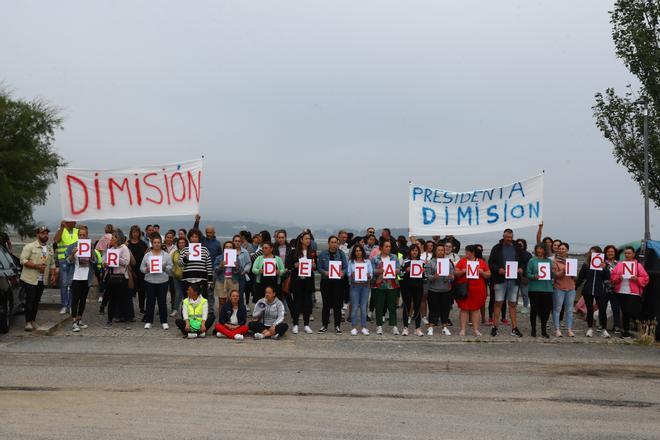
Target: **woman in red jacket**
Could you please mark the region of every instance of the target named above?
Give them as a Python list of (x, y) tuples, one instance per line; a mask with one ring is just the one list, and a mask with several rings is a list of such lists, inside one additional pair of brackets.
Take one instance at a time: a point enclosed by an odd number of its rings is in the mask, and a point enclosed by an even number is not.
[[(614, 294), (618, 296), (623, 316), (623, 329), (622, 338), (630, 338), (630, 319), (638, 320), (641, 314), (643, 288), (649, 283), (649, 277), (642, 264), (635, 259), (635, 249), (627, 246), (624, 250), (625, 261), (619, 262), (612, 271), (611, 278)], [(632, 266), (632, 271), (629, 271), (624, 263), (628, 263), (628, 267)]]

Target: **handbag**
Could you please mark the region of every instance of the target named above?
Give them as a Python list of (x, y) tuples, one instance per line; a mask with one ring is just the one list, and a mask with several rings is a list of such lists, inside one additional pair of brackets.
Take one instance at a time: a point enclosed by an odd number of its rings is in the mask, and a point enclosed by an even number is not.
[(282, 282), (281, 290), (283, 294), (288, 294), (290, 293), (291, 281), (291, 275), (288, 275)]
[(455, 300), (462, 300), (467, 299), (468, 295), (467, 287), (467, 283), (463, 283), (461, 284), (455, 284), (453, 287), (452, 291), (452, 295)]

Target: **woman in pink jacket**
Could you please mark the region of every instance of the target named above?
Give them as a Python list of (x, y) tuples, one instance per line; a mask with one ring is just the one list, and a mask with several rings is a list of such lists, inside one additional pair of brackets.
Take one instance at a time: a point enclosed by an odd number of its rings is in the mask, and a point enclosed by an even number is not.
[[(630, 319), (638, 320), (641, 314), (642, 298), (643, 288), (649, 283), (649, 277), (642, 264), (635, 259), (635, 251), (633, 247), (625, 247), (624, 252), (625, 260), (618, 263), (615, 267), (611, 274), (611, 280), (613, 287), (614, 294), (619, 296), (619, 300), (623, 315), (623, 329), (622, 338), (630, 338)], [(623, 263), (629, 263), (632, 262), (632, 275)]]

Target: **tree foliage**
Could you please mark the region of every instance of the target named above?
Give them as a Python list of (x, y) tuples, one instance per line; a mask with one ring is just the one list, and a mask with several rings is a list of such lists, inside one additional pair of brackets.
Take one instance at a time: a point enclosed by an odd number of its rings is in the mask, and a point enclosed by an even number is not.
[(49, 185), (55, 181), (57, 174), (57, 167), (64, 165), (64, 160), (53, 150), (54, 135), (56, 130), (61, 128), (62, 122), (58, 109), (40, 100), (27, 101), (13, 98), (7, 91), (0, 90), (0, 231), (14, 226), (21, 235), (32, 233), (34, 228), (33, 209), (35, 205), (44, 204), (47, 198)]
[(626, 167), (633, 178), (643, 188), (643, 171), (644, 167), (643, 144), (643, 114), (645, 106), (648, 105), (649, 119), (649, 147), (650, 151), (649, 174), (649, 196), (656, 206), (660, 208), (660, 140), (659, 136), (660, 92), (660, 0), (618, 0), (610, 14), (613, 27), (612, 34), (615, 46), (616, 56), (622, 60), (627, 68), (639, 79), (640, 89), (635, 92), (629, 84), (623, 96), (617, 94), (614, 89), (609, 88), (603, 93), (596, 93), (596, 102), (593, 108), (596, 124), (603, 134), (614, 146), (613, 154), (618, 162)]

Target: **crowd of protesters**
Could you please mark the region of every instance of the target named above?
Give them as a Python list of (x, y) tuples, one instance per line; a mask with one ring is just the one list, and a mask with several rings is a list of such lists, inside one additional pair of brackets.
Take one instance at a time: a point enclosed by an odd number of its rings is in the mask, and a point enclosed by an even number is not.
[[(635, 249), (592, 246), (576, 276), (567, 276), (568, 243), (544, 236), (540, 224), (531, 253), (524, 239), (514, 239), (513, 231), (506, 229), (499, 243), (493, 247), (486, 262), (481, 244), (462, 245), (455, 237), (393, 237), (389, 229), (383, 228), (379, 237), (372, 226), (359, 236), (343, 231), (328, 238), (326, 250), (320, 251), (311, 231), (305, 230), (290, 240), (285, 230), (238, 233), (222, 244), (211, 225), (200, 231), (198, 215), (191, 229), (161, 231), (159, 225), (132, 226), (128, 234), (108, 224), (103, 235), (95, 244), (90, 258), (78, 256), (78, 240), (89, 238), (88, 227), (63, 220), (49, 245), (49, 228), (39, 227), (36, 241), (25, 246), (19, 258), (23, 267), (21, 278), (26, 294), (26, 331), (34, 331), (39, 303), (45, 285), (59, 281), (62, 315), (70, 314), (74, 333), (88, 328), (83, 319), (88, 293), (96, 277), (99, 288), (99, 313), (106, 315), (106, 327), (141, 319), (145, 329), (152, 329), (156, 306), (161, 327), (167, 331), (170, 317), (185, 338), (206, 337), (207, 333), (241, 341), (247, 334), (257, 339), (282, 337), (289, 330), (295, 335), (302, 331), (312, 333), (312, 313), (316, 300), (315, 273), (319, 274), (322, 306), (320, 333), (342, 333), (342, 322), (349, 322), (351, 335), (370, 335), (368, 322), (375, 320), (375, 334), (383, 334), (386, 319), (392, 335), (433, 336), (436, 329), (444, 336), (452, 336), (450, 313), (455, 305), (459, 310), (458, 334), (465, 336), (469, 326), (474, 336), (482, 336), (480, 326), (489, 326), (491, 338), (510, 326), (511, 335), (521, 337), (518, 299), (522, 299), (522, 312), (529, 315), (532, 337), (553, 337), (574, 336), (573, 315), (576, 291), (581, 285), (586, 308), (587, 338), (598, 332), (607, 339), (614, 334), (630, 339), (632, 326), (641, 317), (642, 295), (649, 278), (642, 264), (637, 263)], [(590, 266), (590, 255), (597, 253), (606, 255), (599, 267)], [(109, 250), (118, 255), (118, 265), (109, 268), (106, 257)], [(190, 244), (201, 243), (201, 256), (192, 259)], [(225, 262), (225, 249), (235, 249), (235, 263)], [(517, 275), (505, 274), (510, 262), (517, 262)], [(152, 272), (152, 259), (162, 262), (157, 272)], [(612, 311), (612, 326), (608, 326), (608, 305)], [(597, 329), (594, 320), (595, 307), (598, 311)], [(449, 264), (448, 270), (439, 270), (443, 263)], [(632, 263), (633, 274), (625, 275)], [(136, 298), (140, 318), (135, 313)]]

